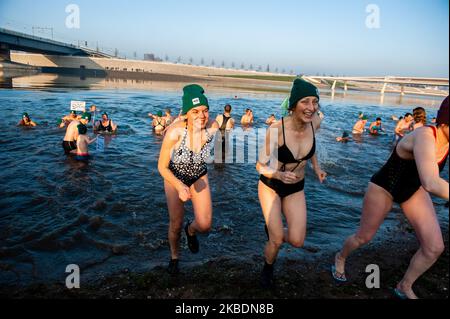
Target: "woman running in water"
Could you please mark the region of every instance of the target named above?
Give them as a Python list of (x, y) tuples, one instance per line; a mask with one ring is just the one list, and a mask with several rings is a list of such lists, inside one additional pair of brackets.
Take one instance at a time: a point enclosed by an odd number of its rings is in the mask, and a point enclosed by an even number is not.
[(398, 143), (386, 164), (372, 178), (364, 199), (361, 221), (358, 231), (347, 239), (341, 251), (336, 254), (335, 263), (332, 267), (332, 274), (335, 279), (343, 282), (347, 281), (345, 273), (345, 265), (347, 257), (355, 250), (369, 242), (374, 236), (395, 202), (399, 204), (407, 218), (415, 230), (420, 244), (420, 248), (411, 260), (410, 264), (403, 278), (397, 285), (394, 291), (397, 297), (404, 299), (417, 299), (412, 287), (419, 277), (432, 266), (444, 250), (444, 245), (440, 227), (429, 192), (448, 201), (449, 197), (449, 183), (440, 177), (439, 173), (445, 167), (445, 163), (448, 156), (449, 140), (449, 98), (447, 97), (442, 104), (438, 113), (437, 126), (425, 126), (407, 135)]
[(167, 271), (171, 274), (178, 274), (179, 244), (184, 217), (184, 203), (191, 200), (193, 207), (195, 219), (186, 223), (184, 229), (187, 237), (189, 250), (193, 253), (199, 253), (199, 243), (195, 233), (207, 233), (212, 225), (212, 203), (207, 171), (206, 162), (210, 155), (210, 148), (213, 138), (219, 127), (216, 121), (209, 119), (209, 104), (202, 87), (195, 85), (188, 85), (184, 89), (182, 114), (186, 116), (186, 120), (174, 123), (167, 131), (163, 141), (158, 166), (158, 170), (163, 178), (170, 220), (169, 229), (169, 241), (171, 253), (171, 260)]
[[(307, 215), (304, 189), (305, 179), (305, 169), (307, 161), (311, 160), (316, 174), (322, 183), (326, 177), (326, 173), (320, 168), (316, 155), (316, 144), (315, 133), (320, 125), (320, 119), (317, 113), (319, 106), (319, 96), (317, 88), (313, 85), (301, 79), (295, 79), (289, 101), (289, 116), (274, 124), (269, 129), (266, 136), (265, 149), (261, 152), (256, 168), (260, 176), (258, 188), (259, 198), (265, 220), (268, 239), (265, 249), (265, 264), (261, 276), (261, 285), (265, 288), (273, 288), (273, 266), (276, 260), (281, 245), (285, 242), (289, 243), (293, 246), (299, 248), (303, 246), (306, 234), (306, 225)], [(284, 214), (287, 222), (287, 229), (284, 228), (282, 215)]]

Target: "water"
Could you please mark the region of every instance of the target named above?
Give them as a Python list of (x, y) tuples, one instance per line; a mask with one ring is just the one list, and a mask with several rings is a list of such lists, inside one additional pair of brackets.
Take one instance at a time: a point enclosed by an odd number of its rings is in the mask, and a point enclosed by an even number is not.
[[(152, 134), (147, 114), (169, 106), (177, 112), (181, 100), (180, 92), (117, 90), (46, 89), (22, 90), (9, 89), (0, 91), (0, 104), (2, 112), (0, 119), (0, 159), (2, 184), (0, 202), (0, 284), (25, 284), (38, 281), (64, 280), (66, 265), (74, 264), (80, 265), (85, 280), (117, 272), (125, 268), (139, 272), (147, 270), (157, 265), (165, 265), (169, 258), (167, 236), (168, 218), (162, 180), (157, 171), (157, 162), (162, 139)], [(363, 195), (372, 174), (380, 168), (390, 154), (394, 122), (390, 120), (392, 114), (399, 116), (412, 109), (413, 105), (380, 105), (341, 99), (332, 101), (325, 98), (322, 102), (322, 109), (326, 117), (317, 136), (318, 152), (322, 167), (329, 175), (327, 182), (321, 186), (308, 169), (306, 179), (306, 193), (308, 209), (308, 231), (305, 250), (294, 250), (285, 245), (280, 254), (281, 258), (287, 257), (302, 260), (338, 249), (345, 238), (356, 229), (359, 221)], [(224, 255), (237, 261), (262, 255), (265, 239), (262, 215), (257, 196), (258, 177), (254, 163), (225, 165), (221, 168), (209, 165), (209, 175), (213, 198), (214, 219), (212, 233), (200, 237), (201, 250), (198, 255), (192, 256), (182, 240), (182, 259), (185, 264), (201, 263)], [(56, 119), (68, 113), (70, 100), (83, 100), (97, 105), (119, 124), (119, 135), (106, 141), (107, 145), (105, 152), (98, 152), (91, 146), (92, 159), (89, 165), (79, 164), (65, 157), (61, 147), (64, 131), (56, 127)], [(234, 93), (209, 94), (212, 116), (218, 114), (226, 103), (233, 104), (233, 113), (236, 119), (249, 107), (254, 110), (257, 128), (265, 127), (264, 121), (270, 113), (280, 116), (279, 106), (283, 100), (282, 96), (242, 94), (239, 100), (229, 99)], [(345, 129), (350, 131), (359, 111), (364, 111), (371, 119), (381, 115), (389, 135), (378, 137), (365, 136), (360, 140), (343, 145), (333, 140)], [(405, 225), (404, 217), (395, 206), (376, 238), (381, 241), (388, 230)], [(15, 128), (24, 110), (40, 125), (34, 129)], [(441, 223), (448, 228), (448, 212), (442, 200), (434, 199)], [(192, 205), (187, 205), (187, 216), (192, 216)], [(429, 114), (435, 115), (436, 108), (428, 107)], [(443, 174), (448, 180), (448, 168)]]

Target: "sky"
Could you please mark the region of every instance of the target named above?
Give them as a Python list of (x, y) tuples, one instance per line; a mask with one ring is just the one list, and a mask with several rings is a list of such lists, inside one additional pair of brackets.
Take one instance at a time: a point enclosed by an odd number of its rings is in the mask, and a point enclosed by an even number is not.
[[(120, 54), (132, 59), (136, 51), (137, 58), (142, 58), (144, 53), (153, 53), (162, 58), (174, 61), (179, 57), (186, 63), (192, 58), (194, 64), (199, 64), (202, 58), (206, 64), (222, 65), (222, 60), (228, 68), (233, 62), (238, 68), (243, 63), (247, 69), (251, 63), (255, 69), (260, 65), (265, 70), (269, 64), (272, 71), (293, 71), (297, 74), (363, 76), (404, 76), (449, 77), (449, 0), (443, 0), (318, 0), (314, 1), (294, 0), (229, 0), (225, 1), (207, 0), (127, 0), (68, 0), (0, 0), (0, 27), (32, 34), (34, 26), (53, 28), (53, 38), (72, 43), (88, 41), (88, 46), (111, 52), (117, 49)], [(80, 28), (68, 28), (66, 7), (71, 4), (77, 5), (80, 11)], [(51, 37), (51, 31), (35, 29), (35, 35)], [(376, 10), (367, 11), (368, 5), (376, 5)]]

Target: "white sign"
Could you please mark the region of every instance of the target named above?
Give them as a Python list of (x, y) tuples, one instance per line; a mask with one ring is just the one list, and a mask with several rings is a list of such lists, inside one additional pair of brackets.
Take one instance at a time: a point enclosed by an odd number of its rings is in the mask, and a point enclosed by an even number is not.
[(76, 111), (85, 112), (86, 106), (86, 102), (80, 101), (71, 101), (71, 111)]
[(96, 150), (99, 152), (104, 152), (105, 148), (105, 141), (103, 136), (98, 136), (97, 139)]

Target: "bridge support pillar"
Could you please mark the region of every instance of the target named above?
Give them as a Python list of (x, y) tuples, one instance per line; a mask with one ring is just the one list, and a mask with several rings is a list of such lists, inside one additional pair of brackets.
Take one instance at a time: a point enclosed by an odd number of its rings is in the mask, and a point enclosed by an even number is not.
[(0, 61), (11, 61), (11, 59), (10, 50), (8, 48), (4, 48), (0, 46)]

